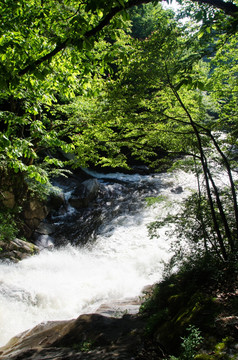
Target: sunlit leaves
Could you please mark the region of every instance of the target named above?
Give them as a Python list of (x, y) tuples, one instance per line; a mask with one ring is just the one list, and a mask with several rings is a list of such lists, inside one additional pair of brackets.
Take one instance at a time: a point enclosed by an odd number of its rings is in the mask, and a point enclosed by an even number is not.
[[(184, 89), (191, 91), (185, 100), (195, 118), (201, 117), (202, 109), (199, 93), (208, 90), (208, 83), (200, 68), (193, 65), (200, 55), (199, 51), (194, 44), (194, 36), (190, 43), (194, 49), (187, 50), (187, 32), (179, 28), (175, 22), (171, 20), (171, 12), (162, 11), (160, 7), (142, 7), (134, 13), (134, 19), (142, 12), (142, 16), (136, 19), (138, 24), (142, 20), (147, 37), (153, 30), (158, 29), (146, 41), (134, 41), (129, 35), (128, 11), (124, 11), (111, 19), (106, 28), (101, 29), (96, 36), (85, 36), (115, 7), (124, 8), (128, 5), (128, 0), (115, 0), (107, 2), (101, 0), (75, 1), (43, 1), (23, 0), (21, 1), (2, 1), (0, 5), (1, 18), (0, 31), (0, 68), (1, 102), (3, 109), (1, 116), (4, 137), (0, 138), (0, 145), (3, 156), (14, 161), (14, 167), (24, 170), (31, 162), (35, 163), (44, 151), (54, 152), (57, 148), (69, 153), (76, 153), (78, 164), (90, 162), (109, 164), (112, 158), (112, 164), (126, 163), (120, 149), (125, 146), (144, 159), (154, 153), (149, 147), (163, 146), (166, 150), (169, 142), (173, 150), (177, 147), (180, 151), (186, 148), (190, 138), (188, 125), (183, 123), (178, 131), (177, 121), (185, 121), (186, 116), (176, 104), (176, 100), (168, 86), (167, 71), (172, 78), (175, 88), (183, 94)], [(53, 56), (34, 66), (36, 60), (47, 55), (65, 41), (65, 45)], [(44, 158), (42, 166), (57, 166), (53, 159)], [(211, 31), (208, 23), (204, 31), (209, 35), (218, 24), (214, 22)], [(188, 141), (181, 140), (180, 132), (181, 128), (186, 133)], [(169, 127), (165, 136), (165, 125)], [(28, 67), (28, 72), (20, 72)], [(199, 109), (194, 104), (200, 102)], [(90, 101), (83, 97), (91, 97)], [(112, 91), (108, 98), (106, 94)]]
[(220, 49), (212, 60), (211, 64), (212, 66), (212, 71), (210, 81), (210, 83), (213, 89), (212, 95), (217, 104), (217, 109), (220, 115), (220, 119), (217, 123), (218, 127), (228, 130), (231, 135), (233, 133), (235, 138), (237, 139), (238, 125), (238, 115), (237, 111), (238, 95), (238, 83), (237, 79), (238, 69), (238, 58), (237, 39), (237, 35), (233, 35)]
[(33, 178), (37, 181), (42, 184), (47, 184), (49, 180), (48, 177), (47, 171), (43, 170), (43, 169), (38, 167), (34, 165), (29, 165), (26, 170), (27, 171), (27, 175), (31, 178)]

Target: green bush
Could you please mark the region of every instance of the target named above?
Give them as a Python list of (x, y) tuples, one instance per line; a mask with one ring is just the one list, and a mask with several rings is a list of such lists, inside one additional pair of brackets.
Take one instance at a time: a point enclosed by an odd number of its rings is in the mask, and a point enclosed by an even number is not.
[(180, 353), (181, 341), (182, 338), (187, 347), (191, 343), (193, 338), (198, 333), (191, 331), (192, 334), (188, 341), (185, 339), (188, 328), (192, 330), (191, 325), (205, 333), (213, 334), (214, 330), (214, 325), (215, 319), (220, 310), (220, 305), (213, 296), (212, 291), (212, 287), (217, 285), (213, 280), (213, 271), (202, 266), (201, 264), (193, 267), (191, 264), (187, 268), (182, 270), (175, 274), (168, 276), (160, 283), (156, 287), (151, 297), (147, 299), (141, 307), (141, 312), (147, 319), (146, 335), (150, 338), (159, 339), (160, 344), (165, 348), (168, 353), (176, 355)]
[(199, 346), (203, 341), (203, 337), (199, 334), (201, 334), (199, 330), (195, 327), (191, 325), (187, 328), (188, 333), (189, 332), (188, 336), (182, 338), (183, 341), (181, 345), (182, 349), (182, 351), (179, 357), (170, 356), (169, 360), (191, 360), (196, 358), (197, 350)]
[[(180, 269), (189, 264), (197, 263), (202, 259), (211, 262), (212, 266), (221, 266), (221, 263), (233, 266), (233, 261), (237, 264), (237, 249), (233, 250), (230, 248), (230, 244), (222, 227), (222, 220), (215, 207), (216, 220), (220, 230), (222, 239), (220, 242), (214, 228), (212, 215), (210, 210), (209, 203), (207, 196), (195, 192), (183, 201), (181, 209), (177, 214), (168, 213), (166, 217), (155, 221), (149, 224), (148, 229), (151, 238), (159, 236), (158, 230), (166, 225), (168, 228), (167, 232), (168, 236), (177, 238), (171, 244), (171, 251), (174, 254), (166, 270), (173, 270), (174, 266)], [(232, 200), (229, 195), (229, 189), (224, 188), (222, 191), (222, 206), (228, 220), (228, 225), (235, 242), (236, 227), (236, 223), (232, 213)], [(229, 262), (225, 261), (221, 247), (222, 241)]]
[(13, 240), (16, 236), (18, 232), (18, 231), (15, 219), (15, 215), (8, 210), (6, 208), (5, 211), (0, 212), (0, 241), (9, 242), (7, 241)]

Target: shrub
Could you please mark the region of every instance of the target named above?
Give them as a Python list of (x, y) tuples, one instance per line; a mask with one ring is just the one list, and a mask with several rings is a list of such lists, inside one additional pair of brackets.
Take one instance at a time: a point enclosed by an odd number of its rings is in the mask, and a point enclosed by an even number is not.
[(15, 215), (10, 211), (6, 209), (0, 212), (0, 241), (2, 241), (6, 242), (11, 240), (15, 238), (18, 232), (18, 231), (15, 219)]

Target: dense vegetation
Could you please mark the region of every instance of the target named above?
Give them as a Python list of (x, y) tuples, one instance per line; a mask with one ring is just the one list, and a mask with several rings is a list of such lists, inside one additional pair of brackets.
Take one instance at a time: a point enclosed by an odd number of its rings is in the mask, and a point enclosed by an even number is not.
[[(122, 0), (114, 1), (47, 1), (41, 0), (19, 1), (3, 0), (0, 5), (1, 20), (0, 27), (0, 82), (1, 86), (0, 105), (0, 212), (0, 239), (6, 241), (16, 236), (20, 215), (26, 201), (31, 197), (46, 197), (50, 190), (52, 177), (78, 167), (92, 166), (130, 168), (131, 159), (147, 164), (154, 171), (161, 171), (172, 164), (197, 173), (198, 191), (184, 202), (183, 211), (173, 217), (169, 216), (150, 225), (151, 236), (156, 236), (158, 228), (165, 223), (172, 223), (171, 231), (175, 232), (180, 240), (175, 246), (171, 266), (175, 263), (183, 269), (207, 264), (209, 275), (211, 269), (219, 269), (218, 284), (228, 268), (237, 274), (238, 226), (237, 189), (234, 177), (236, 168), (238, 123), (237, 118), (237, 78), (238, 56), (237, 41), (238, 9), (236, 4), (219, 1), (184, 2), (179, 15), (175, 15), (171, 10), (164, 10), (157, 1)], [(225, 186), (219, 182), (221, 173), (226, 174), (227, 182)], [(181, 246), (181, 239), (186, 242), (187, 247)], [(178, 21), (186, 16), (187, 21)]]

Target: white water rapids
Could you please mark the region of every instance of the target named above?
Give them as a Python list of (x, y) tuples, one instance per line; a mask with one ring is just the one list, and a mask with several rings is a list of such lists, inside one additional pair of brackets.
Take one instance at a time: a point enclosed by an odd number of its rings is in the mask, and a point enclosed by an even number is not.
[[(4, 345), (11, 337), (36, 325), (43, 321), (77, 318), (80, 314), (96, 311), (101, 304), (139, 295), (145, 286), (160, 280), (164, 261), (169, 257), (168, 251), (169, 241), (164, 234), (165, 230), (163, 228), (159, 238), (150, 239), (148, 236), (147, 225), (157, 217), (162, 215), (165, 210), (162, 202), (152, 206), (138, 209), (137, 213), (121, 214), (113, 220), (111, 224), (106, 226), (93, 244), (78, 248), (70, 245), (52, 251), (44, 250), (40, 254), (26, 259), (16, 264), (10, 263), (0, 263), (0, 345)], [(152, 183), (158, 195), (162, 195), (174, 204), (186, 196), (190, 188), (196, 188), (196, 181), (193, 176), (183, 173), (178, 175), (160, 174), (155, 176), (123, 175), (117, 174), (117, 177), (123, 176), (123, 180), (134, 181), (144, 181)], [(180, 185), (184, 191), (178, 195), (170, 190)]]

